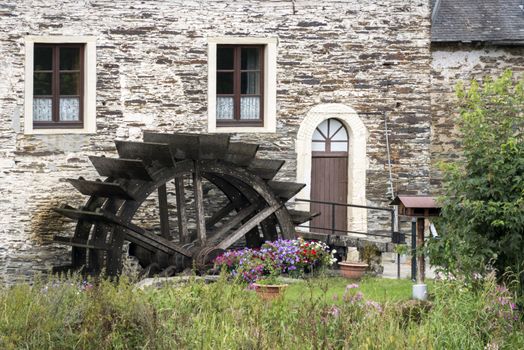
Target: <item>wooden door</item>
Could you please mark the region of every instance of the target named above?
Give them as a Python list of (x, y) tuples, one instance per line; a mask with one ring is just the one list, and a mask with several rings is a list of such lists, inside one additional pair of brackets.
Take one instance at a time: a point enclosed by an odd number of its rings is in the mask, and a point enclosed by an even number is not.
[[(310, 196), (311, 200), (341, 203), (347, 203), (348, 187), (348, 136), (347, 131), (341, 122), (335, 119), (328, 119), (320, 124), (314, 132), (312, 143), (312, 162), (311, 185), (311, 192)], [(344, 234), (347, 229), (347, 207), (343, 206), (334, 206), (325, 204), (311, 203), (311, 211), (318, 212), (322, 214), (314, 219), (313, 218), (311, 232), (330, 233), (334, 223), (335, 234)]]

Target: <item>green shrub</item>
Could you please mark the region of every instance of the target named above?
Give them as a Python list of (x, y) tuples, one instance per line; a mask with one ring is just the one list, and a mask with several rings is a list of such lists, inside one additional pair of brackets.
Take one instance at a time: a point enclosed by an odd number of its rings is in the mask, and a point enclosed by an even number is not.
[[(507, 71), (497, 80), (486, 80), (481, 84), (473, 81), (468, 89), (458, 84), (457, 93), (460, 103), (460, 116), (458, 123), (462, 137), (463, 161), (445, 166), (444, 190), (442, 216), (438, 222), (440, 238), (429, 243), (429, 252), (433, 264), (443, 267), (446, 272), (469, 279), (486, 274), (486, 268), (492, 266), (497, 270), (500, 278), (508, 268), (518, 274), (524, 266), (524, 169), (524, 80), (514, 81), (511, 71)], [(522, 275), (519, 285), (524, 281)]]

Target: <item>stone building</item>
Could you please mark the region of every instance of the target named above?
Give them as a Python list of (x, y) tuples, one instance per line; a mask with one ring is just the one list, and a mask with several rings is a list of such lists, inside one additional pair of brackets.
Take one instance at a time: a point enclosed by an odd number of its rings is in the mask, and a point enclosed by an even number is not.
[[(429, 0), (351, 0), (193, 1), (135, 1), (109, 0), (57, 1), (25, 0), (0, 3), (0, 172), (0, 279), (32, 274), (69, 259), (68, 250), (50, 243), (50, 236), (72, 229), (70, 225), (49, 210), (61, 203), (79, 204), (84, 200), (62, 178), (97, 178), (87, 156), (116, 154), (114, 140), (141, 140), (144, 131), (231, 133), (235, 139), (261, 144), (260, 155), (287, 161), (277, 177), (308, 184), (297, 197), (308, 199), (322, 189), (330, 170), (315, 158), (315, 152), (337, 152), (343, 159), (335, 191), (343, 202), (386, 207), (393, 192), (420, 194), (436, 191), (439, 174), (431, 168), (434, 159), (448, 155), (453, 143), (448, 109), (442, 105), (450, 101), (449, 91), (454, 79), (478, 75), (487, 65), (495, 70), (513, 64), (522, 51), (491, 46), (459, 45), (460, 39), (440, 40), (436, 28), (431, 33), (432, 5)], [(365, 210), (353, 210), (346, 219), (348, 228), (371, 229), (380, 218)], [(434, 3), (433, 16), (446, 13), (452, 1)], [(338, 132), (324, 135), (328, 126)]]
[(454, 86), (459, 81), (481, 80), (487, 77), (498, 77), (507, 69), (511, 69), (516, 76), (522, 76), (524, 69), (524, 2), (520, 0), (495, 1), (491, 0), (433, 0), (431, 43), (432, 62), (431, 73), (431, 104), (432, 126), (431, 149), (431, 179), (433, 191), (437, 192), (441, 181), (441, 175), (436, 164), (441, 161), (452, 161), (461, 156), (454, 120), (456, 116)]

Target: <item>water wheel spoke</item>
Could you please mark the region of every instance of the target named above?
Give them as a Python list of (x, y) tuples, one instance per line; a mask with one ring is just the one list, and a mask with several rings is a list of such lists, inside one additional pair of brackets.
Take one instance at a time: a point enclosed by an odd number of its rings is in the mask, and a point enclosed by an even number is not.
[(160, 228), (161, 236), (169, 240), (173, 239), (170, 232), (169, 223), (169, 217), (167, 197), (167, 192), (166, 185), (164, 184), (158, 187), (159, 215), (160, 213)]
[(144, 244), (143, 245), (155, 247), (164, 252), (170, 254), (177, 252), (186, 256), (192, 256), (191, 252), (177, 244), (161, 236), (152, 233), (130, 222), (124, 222), (119, 218), (109, 213), (104, 213), (109, 217), (117, 224), (127, 229), (126, 234), (126, 239), (138, 245)]
[(207, 239), (205, 223), (205, 217), (203, 201), (202, 177), (200, 172), (199, 165), (195, 162), (195, 170), (193, 173), (193, 185), (195, 205), (196, 218), (197, 237), (201, 246), (205, 245)]
[(223, 240), (217, 245), (217, 248), (225, 250), (251, 230), (269, 216), (276, 212), (280, 207), (280, 205), (272, 205), (274, 206), (267, 207), (259, 212), (254, 216), (246, 222), (234, 232)]
[(175, 178), (175, 190), (176, 200), (177, 220), (179, 237), (179, 241), (181, 244), (189, 242), (189, 235), (188, 230), (186, 205), (185, 200), (185, 196), (184, 177), (183, 176)]
[(218, 228), (212, 237), (213, 242), (217, 243), (225, 239), (228, 232), (229, 232), (257, 210), (262, 205), (255, 203), (242, 209), (238, 211), (239, 212), (228, 221)]
[(133, 230), (129, 229), (126, 233), (126, 239), (135, 244), (149, 250), (153, 252), (160, 251), (171, 255), (177, 253), (190, 257), (192, 256), (192, 253), (184, 248), (175, 243), (168, 240), (158, 235), (149, 232), (141, 228), (135, 227)]
[(104, 244), (103, 245), (99, 244), (91, 243), (91, 242), (74, 237), (53, 236), (53, 241), (61, 244), (68, 245), (75, 247), (80, 247), (89, 249), (104, 250), (109, 250), (111, 246)]
[(206, 229), (209, 230), (216, 224), (231, 213), (234, 210), (242, 207), (242, 206), (245, 202), (241, 200), (236, 200), (238, 201), (231, 201), (225, 206), (221, 208), (217, 211), (207, 220), (206, 221)]
[(268, 241), (272, 241), (277, 239), (278, 237), (278, 233), (276, 228), (277, 224), (275, 217), (273, 215), (262, 221), (260, 225), (264, 238), (264, 240)]

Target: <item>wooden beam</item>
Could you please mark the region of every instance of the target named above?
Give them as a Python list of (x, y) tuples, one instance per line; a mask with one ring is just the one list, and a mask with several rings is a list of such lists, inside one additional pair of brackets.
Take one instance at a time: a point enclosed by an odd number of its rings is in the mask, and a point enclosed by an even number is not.
[(258, 144), (252, 144), (240, 142), (230, 142), (226, 156), (224, 161), (240, 166), (248, 166), (252, 161), (255, 157), (259, 146)]
[(202, 179), (199, 166), (195, 161), (195, 169), (193, 173), (193, 183), (195, 206), (196, 221), (197, 233), (197, 237), (201, 245), (205, 245), (207, 239), (206, 234), (205, 220), (205, 216), (203, 202), (203, 198)]
[(250, 215), (256, 211), (260, 206), (259, 204), (253, 204), (249, 206), (242, 209), (234, 216), (230, 220), (220, 227), (217, 230), (212, 237), (213, 241), (217, 243), (224, 239), (229, 231), (239, 224)]
[(277, 224), (275, 219), (274, 216), (271, 216), (261, 222), (260, 225), (264, 236), (264, 240), (268, 241), (272, 241), (278, 239)]
[(281, 198), (282, 200), (287, 201), (301, 191), (305, 184), (290, 182), (272, 181), (268, 181), (269, 186), (277, 196)]
[(89, 159), (97, 171), (102, 176), (126, 179), (133, 179), (145, 181), (153, 181), (152, 177), (142, 160), (132, 159), (112, 158), (106, 157), (90, 156)]
[(167, 167), (171, 167), (175, 164), (169, 146), (170, 145), (158, 143), (136, 142), (132, 141), (115, 141), (116, 146), (119, 156), (126, 159), (138, 159), (149, 165), (154, 162), (156, 162)]
[(108, 250), (111, 248), (107, 245), (102, 245), (89, 242), (78, 238), (72, 237), (54, 236), (52, 241), (62, 244), (77, 247), (100, 250)]
[(234, 210), (238, 208), (242, 205), (243, 201), (239, 200), (235, 201), (231, 201), (225, 206), (220, 209), (212, 215), (212, 217), (207, 220), (206, 221), (206, 229), (209, 230), (217, 223), (225, 217)]
[[(423, 252), (424, 248), (424, 239), (425, 217), (417, 217), (416, 219), (417, 233), (416, 240), (417, 252)], [(418, 259), (417, 268), (417, 283), (424, 283), (425, 279), (425, 258), (424, 254), (417, 254), (417, 261)]]
[(67, 181), (73, 185), (80, 192), (85, 195), (102, 197), (109, 198), (116, 198), (136, 200), (135, 196), (126, 189), (120, 185), (116, 183), (105, 182), (97, 181), (89, 181), (81, 178), (79, 179), (67, 179)]
[(281, 168), (285, 162), (284, 160), (266, 159), (260, 159), (256, 158), (249, 165), (247, 169), (252, 173), (260, 177), (265, 180), (270, 180), (274, 178)]
[(175, 178), (175, 188), (176, 200), (177, 218), (178, 224), (179, 242), (182, 244), (189, 242), (189, 237), (187, 225), (187, 214), (186, 207), (185, 198), (184, 177), (183, 176)]
[(255, 248), (259, 247), (264, 243), (264, 239), (260, 235), (260, 231), (259, 224), (252, 229), (245, 235), (246, 247), (251, 248)]
[[(97, 225), (95, 225), (95, 229), (102, 230), (99, 236), (102, 237), (105, 229), (111, 228), (116, 230), (117, 228), (110, 224), (115, 224), (128, 230), (124, 234), (124, 238), (134, 243), (147, 249), (155, 248), (169, 254), (177, 252), (183, 255), (190, 257), (192, 256), (192, 252), (167, 239), (149, 232), (146, 230), (130, 222), (125, 221), (111, 212), (104, 210), (99, 210), (96, 212), (88, 212), (79, 210), (63, 209), (57, 208), (56, 211), (70, 217), (80, 217), (94, 221), (98, 221)], [(155, 252), (157, 249), (153, 249)]]
[(277, 204), (266, 208), (262, 210), (250, 219), (234, 232), (217, 245), (217, 248), (226, 250), (228, 248), (239, 239), (261, 222), (280, 208), (281, 204)]
[(299, 225), (312, 220), (314, 218), (320, 215), (320, 212), (316, 212), (302, 211), (290, 209), (288, 209), (288, 210), (294, 225)]
[(166, 184), (158, 186), (159, 213), (160, 215), (160, 226), (161, 236), (169, 240), (172, 240), (172, 238), (169, 227), (169, 217), (167, 197), (167, 193)]

